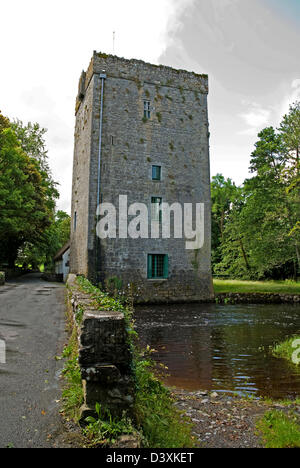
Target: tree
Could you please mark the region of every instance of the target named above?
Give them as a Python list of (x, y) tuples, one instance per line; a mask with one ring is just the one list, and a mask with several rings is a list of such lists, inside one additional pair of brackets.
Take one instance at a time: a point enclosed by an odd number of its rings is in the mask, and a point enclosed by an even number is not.
[(222, 174), (218, 174), (212, 178), (211, 188), (212, 206), (212, 260), (213, 266), (218, 263), (221, 259), (220, 246), (224, 237), (224, 230), (232, 209), (233, 203), (235, 203), (241, 189), (237, 187), (231, 179), (225, 179)]
[(1, 113), (0, 124), (0, 240), (1, 246), (0, 261), (8, 264), (13, 267), (20, 248), (27, 242), (34, 244), (40, 240), (43, 234), (53, 221), (54, 217), (55, 199), (59, 196), (52, 179), (41, 165), (41, 160), (28, 155), (23, 149), (14, 131), (9, 125), (9, 121)]
[[(299, 167), (300, 129), (300, 103), (295, 103), (290, 107), (290, 111), (283, 119), (277, 132), (272, 126), (263, 130), (258, 134), (259, 138), (251, 155), (250, 170), (254, 175), (251, 179), (246, 179), (243, 186), (241, 203), (234, 203), (227, 217), (219, 249), (220, 259), (215, 268), (215, 272), (238, 277), (251, 278), (272, 278), (297, 276), (300, 271), (300, 190)], [(220, 225), (223, 224), (224, 213), (219, 209), (217, 215)], [(225, 190), (221, 185), (220, 190)], [(223, 194), (226, 201), (225, 191)]]
[(247, 241), (244, 235), (241, 223), (242, 223), (241, 213), (246, 203), (246, 199), (244, 189), (236, 187), (235, 195), (232, 200), (224, 229), (223, 236), (220, 243), (219, 250), (220, 258), (219, 262), (214, 265), (214, 272), (219, 275), (232, 277), (247, 278), (251, 278), (251, 268), (249, 262), (249, 257)]
[(299, 161), (300, 153), (300, 102), (298, 101), (291, 105), (289, 109), (289, 113), (284, 116), (281, 122), (279, 129), (280, 134), (283, 142), (284, 154), (284, 159), (286, 164), (290, 165), (293, 175), (293, 177), (299, 177), (300, 167), (300, 159)]
[(58, 211), (55, 215), (54, 219), (50, 226), (45, 231), (37, 242), (34, 243), (30, 242), (26, 242), (19, 251), (17, 263), (25, 268), (30, 266), (34, 269), (36, 269), (43, 264), (49, 271), (53, 266), (53, 259), (58, 250), (64, 246), (70, 240), (70, 225), (71, 219), (69, 215), (63, 211)]
[(0, 111), (0, 137), (2, 133), (5, 128), (9, 128), (10, 127), (10, 123), (9, 119), (2, 115), (1, 110)]
[(47, 149), (46, 151), (44, 136), (47, 130), (45, 128), (41, 128), (37, 122), (33, 124), (30, 122), (25, 125), (21, 120), (17, 119), (9, 125), (12, 129), (16, 135), (20, 143), (23, 150), (28, 156), (37, 160), (40, 164), (41, 169), (45, 171), (49, 174), (50, 172), (48, 162)]
[(284, 116), (280, 125), (279, 130), (284, 146), (283, 152), (285, 165), (285, 170), (283, 174), (287, 185), (286, 192), (289, 208), (289, 222), (291, 226), (289, 234), (294, 243), (296, 253), (299, 273), (300, 271), (300, 189), (300, 108), (300, 102), (298, 101), (290, 106), (288, 114)]

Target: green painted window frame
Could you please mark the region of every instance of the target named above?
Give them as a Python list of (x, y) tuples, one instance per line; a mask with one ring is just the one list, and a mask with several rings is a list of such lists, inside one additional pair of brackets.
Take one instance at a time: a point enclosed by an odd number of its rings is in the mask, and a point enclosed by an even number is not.
[(167, 254), (148, 254), (147, 263), (147, 273), (148, 279), (168, 279), (169, 272), (169, 259)]
[(161, 180), (161, 166), (156, 165), (152, 165), (152, 180), (159, 181)]

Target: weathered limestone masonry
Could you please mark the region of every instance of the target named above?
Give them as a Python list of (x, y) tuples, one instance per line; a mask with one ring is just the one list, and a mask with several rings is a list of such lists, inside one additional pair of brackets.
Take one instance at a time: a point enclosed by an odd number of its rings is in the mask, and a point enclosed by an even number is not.
[[(155, 66), (136, 60), (129, 60), (94, 52), (88, 70), (81, 75), (76, 105), (75, 147), (74, 152), (70, 269), (72, 273), (83, 274), (95, 283), (113, 278), (119, 278), (126, 287), (131, 283), (135, 292), (136, 302), (164, 302), (209, 301), (213, 299), (210, 257), (211, 234), (210, 229), (211, 220), (208, 113), (207, 109), (208, 77), (164, 66)], [(156, 197), (167, 203), (205, 203), (205, 245), (199, 250), (185, 250), (185, 239), (174, 239), (171, 231), (171, 239), (119, 239), (110, 239), (98, 240), (95, 233), (98, 180), (99, 149), (101, 150), (100, 178), (100, 201), (113, 203), (118, 208), (119, 195), (128, 195), (128, 205), (137, 202), (146, 204), (150, 211), (151, 199)], [(149, 258), (163, 254), (168, 265), (163, 277), (149, 277)], [(102, 82), (104, 89), (102, 129), (100, 145), (101, 90)], [(160, 166), (160, 180), (152, 180), (152, 166)], [(144, 117), (144, 108), (149, 105), (150, 116)]]
[(5, 273), (1, 271), (0, 272), (0, 286), (5, 284)]
[(70, 301), (74, 317), (83, 312), (81, 326), (77, 325), (79, 345), (79, 363), (83, 380), (84, 396), (84, 405), (81, 410), (82, 421), (87, 415), (95, 413), (95, 406), (97, 402), (109, 409), (112, 415), (121, 415), (124, 410), (130, 411), (134, 403), (135, 388), (132, 373), (132, 357), (130, 351), (123, 313), (114, 311), (100, 311), (95, 308), (89, 295), (82, 292), (77, 288), (75, 275), (69, 275), (68, 284), (71, 296)]

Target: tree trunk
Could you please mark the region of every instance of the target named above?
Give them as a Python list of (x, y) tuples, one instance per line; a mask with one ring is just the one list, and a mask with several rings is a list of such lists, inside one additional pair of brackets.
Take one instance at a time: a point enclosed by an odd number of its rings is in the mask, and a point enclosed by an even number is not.
[(243, 257), (245, 262), (246, 268), (248, 270), (250, 270), (250, 266), (248, 262), (247, 256), (245, 251), (243, 243), (241, 238), (239, 238), (239, 241)]
[(295, 247), (296, 252), (298, 267), (298, 274), (300, 271), (300, 250), (298, 245), (296, 242)]

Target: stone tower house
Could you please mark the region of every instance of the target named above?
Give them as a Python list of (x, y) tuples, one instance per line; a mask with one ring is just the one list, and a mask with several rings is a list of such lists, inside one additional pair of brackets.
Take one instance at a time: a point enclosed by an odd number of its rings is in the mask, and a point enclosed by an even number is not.
[[(88, 70), (81, 75), (76, 105), (75, 147), (74, 151), (70, 272), (85, 275), (94, 282), (116, 281), (125, 288), (130, 282), (139, 302), (162, 302), (207, 301), (213, 297), (210, 255), (211, 234), (210, 229), (210, 208), (209, 136), (207, 105), (208, 77), (164, 66), (156, 66), (137, 60), (130, 60), (94, 52)], [(157, 215), (155, 208), (163, 203), (204, 203), (204, 245), (199, 249), (187, 250), (185, 238), (119, 238), (99, 239), (96, 235), (96, 211), (98, 203), (111, 203), (119, 207), (119, 195), (127, 196), (128, 206), (133, 203), (143, 203), (149, 207), (150, 218)], [(159, 209), (157, 222), (160, 223)]]

